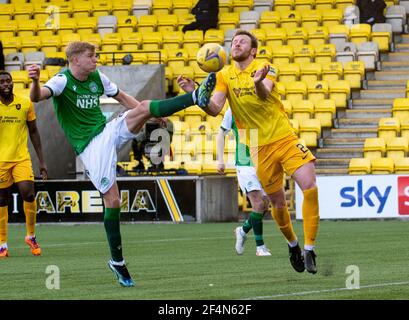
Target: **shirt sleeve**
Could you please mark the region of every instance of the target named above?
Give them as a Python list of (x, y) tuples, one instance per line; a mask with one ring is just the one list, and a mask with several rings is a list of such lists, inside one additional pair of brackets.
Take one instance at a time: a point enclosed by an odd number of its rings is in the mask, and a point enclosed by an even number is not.
[(231, 108), (228, 108), (225, 113), (221, 124), (221, 129), (225, 131), (230, 131), (232, 127), (232, 115)]
[(49, 81), (43, 86), (50, 90), (52, 94), (52, 96), (59, 96), (63, 91), (67, 83), (67, 79), (65, 75), (63, 74), (58, 74), (49, 79)]
[(30, 103), (27, 115), (27, 121), (32, 121), (36, 120), (36, 116), (34, 106), (34, 105), (30, 100)]
[(102, 72), (98, 71), (100, 75), (101, 80), (104, 88), (104, 94), (105, 94), (109, 97), (113, 97), (117, 95), (119, 92), (119, 90), (116, 84), (110, 81), (108, 77), (104, 74)]
[(228, 92), (228, 88), (227, 84), (224, 79), (222, 72), (218, 72), (216, 75), (216, 86), (214, 92), (216, 92), (220, 91), (226, 94), (226, 96)]

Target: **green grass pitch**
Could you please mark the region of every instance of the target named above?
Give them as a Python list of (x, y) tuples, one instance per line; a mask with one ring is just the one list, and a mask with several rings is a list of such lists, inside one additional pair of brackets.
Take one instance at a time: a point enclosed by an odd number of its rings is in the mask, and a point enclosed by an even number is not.
[[(233, 229), (239, 223), (185, 224), (125, 224), (121, 226), (124, 251), (129, 270), (136, 282), (136, 288), (121, 288), (107, 266), (108, 250), (103, 224), (61, 225), (50, 225), (44, 224), (37, 226), (37, 235), (43, 250), (43, 256), (33, 257), (24, 243), (25, 225), (9, 225), (9, 258), (0, 260), (0, 299), (190, 299), (343, 299), (409, 299), (409, 241), (409, 221), (322, 221), (317, 244), (317, 256), (318, 273), (314, 275), (307, 273), (295, 273), (289, 263), (287, 246), (274, 223), (267, 220), (264, 225), (265, 242), (272, 253), (272, 257), (256, 257), (254, 239), (252, 235), (248, 239), (244, 255), (236, 256), (234, 249)], [(51, 265), (58, 266), (60, 274), (60, 289), (46, 289), (48, 274), (45, 269)], [(352, 275), (345, 272), (350, 265), (358, 266), (360, 289), (346, 289), (347, 278)], [(298, 236), (302, 239), (302, 223), (297, 221), (294, 226)]]

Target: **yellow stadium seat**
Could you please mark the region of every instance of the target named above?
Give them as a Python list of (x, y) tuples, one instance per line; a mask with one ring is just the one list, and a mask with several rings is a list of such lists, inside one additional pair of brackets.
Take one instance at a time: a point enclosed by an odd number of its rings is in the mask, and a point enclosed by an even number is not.
[(101, 44), (101, 50), (109, 52), (110, 51), (116, 51), (120, 49), (121, 41), (122, 41), (120, 33), (107, 33), (105, 34), (104, 35)]
[(334, 3), (335, 0), (315, 0), (315, 8), (323, 11), (334, 8), (333, 7)]
[(219, 0), (219, 13), (226, 12), (230, 12), (232, 11), (233, 1), (234, 0)]
[(213, 131), (214, 132), (218, 132), (219, 129), (223, 118), (223, 116), (219, 114), (215, 117), (208, 115), (206, 115), (206, 120), (210, 125)]
[(142, 49), (145, 50), (159, 50), (161, 46), (162, 42), (162, 33), (160, 32), (143, 32), (142, 35)]
[(248, 11), (252, 10), (253, 6), (253, 0), (233, 0), (233, 7), (232, 5), (233, 12), (237, 12), (239, 13), (244, 11)]
[(404, 122), (409, 121), (409, 98), (395, 98), (393, 102), (392, 111), (392, 116), (400, 119), (401, 122)]
[(301, 25), (301, 16), (300, 12), (294, 10), (290, 10), (288, 11), (280, 11), (280, 27), (285, 29), (288, 31), (289, 28), (295, 28)]
[(318, 145), (318, 139), (321, 138), (321, 125), (319, 120), (317, 119), (305, 119), (300, 122), (299, 133), (299, 137), (304, 140), (307, 147), (317, 147)]
[(270, 62), (272, 58), (272, 52), (270, 47), (266, 46), (259, 46), (257, 50), (257, 54), (255, 59), (260, 60), (264, 60), (268, 62)]
[(275, 86), (274, 87), (275, 89), (282, 99), (285, 98), (286, 92), (286, 88), (284, 83), (280, 82), (276, 82)]
[(293, 28), (287, 28), (287, 45), (290, 45), (294, 47), (304, 45), (306, 42), (308, 38), (308, 33), (306, 28), (300, 27), (295, 27)]
[(322, 71), (322, 67), (321, 64), (317, 63), (304, 63), (300, 64), (300, 80), (305, 82), (307, 83), (311, 83), (317, 81), (321, 76)]
[(394, 170), (395, 174), (409, 174), (409, 157), (404, 157), (406, 158), (400, 158), (394, 159), (395, 166)]
[(18, 21), (21, 20), (30, 20), (34, 12), (34, 5), (31, 3), (21, 3), (14, 7), (14, 20)]
[(299, 100), (303, 100), (306, 98), (307, 94), (307, 87), (305, 83), (300, 81), (296, 81), (292, 82), (289, 82), (285, 83), (286, 93), (286, 99), (291, 101), (291, 102), (294, 106), (294, 102)]
[(318, 45), (315, 49), (315, 62), (320, 63), (330, 62), (334, 61), (334, 60), (336, 53), (336, 48), (334, 44), (324, 44), (322, 45)]
[(281, 28), (276, 28), (274, 29), (265, 29), (266, 39), (265, 37), (266, 46), (271, 46), (269, 47), (275, 48), (276, 46), (280, 46), (284, 45), (285, 42), (287, 37), (285, 29)]
[(279, 12), (292, 10), (294, 6), (294, 0), (275, 0), (274, 3), (274, 11), (275, 11)]
[(258, 47), (265, 46), (266, 36), (266, 32), (265, 30), (260, 28), (261, 29), (254, 29), (250, 31), (253, 35), (255, 35), (258, 41)]
[(384, 139), (382, 138), (366, 138), (365, 140), (363, 149), (364, 153), (364, 157), (369, 159), (376, 158), (380, 158), (384, 156), (386, 151), (386, 144)]
[[(381, 53), (385, 53), (389, 52), (390, 48), (390, 44), (392, 41), (392, 37), (393, 35), (391, 26), (386, 25), (385, 29), (379, 31), (375, 31), (376, 26), (373, 26), (372, 29), (371, 37), (371, 41), (378, 43), (378, 48)], [(387, 31), (386, 28), (390, 28)]]
[(131, 33), (136, 31), (137, 29), (137, 27), (138, 21), (136, 16), (120, 16), (119, 18), (118, 16), (117, 32), (120, 33)]
[(182, 14), (186, 14), (190, 13), (192, 6), (193, 8), (193, 4), (192, 0), (173, 0), (173, 14), (179, 15)]
[(125, 51), (129, 50), (130, 51), (134, 51), (141, 47), (142, 43), (142, 34), (139, 32), (135, 32), (131, 33), (121, 33), (122, 41), (122, 50)]
[(56, 30), (59, 26), (56, 22), (58, 21), (52, 19), (48, 19), (41, 16), (36, 16), (37, 26), (37, 35), (40, 36), (52, 36), (54, 35)]
[(86, 34), (94, 34), (97, 28), (97, 19), (94, 15), (93, 17), (86, 17), (76, 18), (76, 29), (77, 33), (81, 35)]
[(272, 59), (272, 63), (277, 64), (275, 65), (286, 64), (291, 63), (293, 58), (293, 48), (290, 46), (284, 45), (282, 46), (273, 46)]
[(287, 100), (281, 100), (281, 102), (283, 105), (284, 109), (290, 119), (292, 116), (292, 105), (291, 101)]
[(28, 72), (25, 70), (21, 70), (17, 71), (10, 71), (11, 76), (12, 76), (14, 88), (17, 89), (23, 89), (27, 87), (30, 80), (28, 76)]
[(14, 5), (9, 3), (0, 3), (0, 20), (3, 24), (6, 20), (12, 20), (14, 13)]
[(345, 80), (340, 80), (329, 83), (329, 98), (334, 100), (336, 104), (336, 107), (344, 108), (347, 106), (347, 102), (350, 98), (351, 93), (350, 86), (349, 82)]
[(313, 46), (311, 45), (303, 45), (299, 46), (294, 46), (293, 59), (293, 63), (299, 63), (302, 67), (302, 65), (310, 63), (314, 61), (315, 51)]
[(50, 78), (51, 77), (58, 73), (61, 69), (63, 67), (59, 66), (47, 65), (45, 67), (45, 71), (46, 69), (49, 73)]
[(349, 81), (351, 89), (360, 89), (362, 80), (364, 80), (365, 76), (365, 66), (364, 62), (360, 61), (350, 61), (345, 64), (344, 71), (344, 80), (345, 80)]
[(329, 37), (329, 42), (335, 44), (335, 45), (339, 43), (339, 44), (347, 42), (349, 42), (349, 39), (350, 29), (347, 25), (341, 24), (335, 24), (328, 27)]
[(298, 120), (294, 119), (289, 119), (291, 125), (294, 130), (295, 134), (299, 135), (299, 124)]
[(206, 118), (206, 113), (199, 107), (195, 105), (185, 109), (184, 116), (184, 121), (190, 124), (192, 123), (196, 123), (201, 122)]
[(46, 13), (56, 15), (58, 14), (60, 21), (67, 18), (71, 17), (73, 10), (73, 1), (57, 0), (53, 0), (52, 3), (51, 7), (48, 7), (49, 11)]
[(400, 132), (400, 122), (399, 118), (389, 117), (385, 117), (387, 118), (382, 118), (379, 120), (378, 127), (378, 137), (382, 137), (385, 141), (387, 143), (393, 138), (397, 137), (399, 132)]
[(72, 18), (67, 18), (65, 19), (60, 19), (59, 26), (56, 30), (56, 33), (61, 36), (64, 35), (68, 34), (68, 35), (72, 34), (76, 32), (76, 19)]
[(190, 78), (190, 79), (194, 79), (194, 72), (193, 67), (189, 66), (184, 66), (186, 67), (181, 68), (177, 74), (174, 74), (173, 85), (173, 93), (177, 93), (181, 90), (180, 89), (177, 83), (177, 78), (179, 75)]
[(93, 12), (92, 3), (91, 1), (83, 1), (81, 0), (73, 2), (72, 18), (85, 18), (91, 16)]
[(15, 36), (18, 29), (18, 22), (15, 20), (5, 20), (0, 23), (0, 39), (2, 39), (11, 38)]
[(240, 18), (240, 14), (237, 12), (224, 12), (220, 13), (220, 16), (218, 24), (218, 29), (225, 31), (229, 29), (236, 29), (239, 23)]
[(279, 81), (284, 83), (296, 81), (299, 79), (300, 71), (300, 65), (296, 63), (290, 63), (288, 64), (282, 64), (278, 66), (279, 80)]
[(46, 54), (52, 52), (56, 52), (60, 50), (61, 44), (61, 40), (59, 35), (54, 35), (50, 36), (46, 35), (42, 35), (41, 37), (40, 35), (41, 43), (41, 51), (45, 53)]
[(115, 15), (118, 19), (118, 21), (123, 18), (125, 17), (129, 17), (131, 14), (131, 10), (133, 2), (133, 0), (113, 0), (112, 3), (112, 15)]
[(308, 32), (308, 44), (312, 45), (315, 47), (325, 44), (328, 40), (328, 27), (324, 26), (317, 26), (319, 27), (315, 27), (307, 28)]
[(203, 42), (206, 43), (217, 43), (221, 45), (223, 45), (224, 41), (224, 32), (221, 30), (214, 29), (210, 29), (205, 32)]
[(145, 15), (150, 15), (152, 12), (152, 0), (139, 0), (137, 1), (133, 1), (132, 10), (132, 15), (134, 15), (138, 17), (138, 18)]
[(386, 145), (386, 156), (395, 160), (399, 158), (403, 158), (407, 156), (408, 150), (408, 138), (404, 137), (396, 137), (391, 139), (390, 139)]
[(93, 16), (97, 18), (101, 16), (106, 16), (111, 14), (112, 10), (112, 1), (110, 0), (92, 0), (92, 6)]
[(183, 46), (185, 49), (189, 50), (190, 48), (198, 50), (202, 45), (204, 36), (202, 30), (189, 30), (184, 33)]
[(361, 175), (370, 174), (371, 172), (371, 160), (368, 158), (352, 158), (349, 163), (348, 172), (351, 175)]
[[(301, 13), (301, 23), (302, 27), (307, 28), (305, 29), (315, 28), (321, 25), (322, 21), (322, 14), (321, 10), (303, 10)], [(305, 1), (309, 1), (311, 0), (307, 0)]]
[(409, 140), (409, 120), (406, 120), (401, 123), (400, 129), (400, 133), (402, 137), (407, 137)]
[(80, 35), (76, 33), (71, 33), (73, 34), (63, 34), (61, 37), (61, 50), (64, 51), (65, 51), (66, 46), (71, 42), (74, 41), (80, 41), (81, 39)]
[(355, 0), (335, 0), (334, 3), (335, 7), (343, 12), (344, 12), (345, 8), (347, 7), (355, 4)]
[(139, 17), (138, 26), (138, 32), (144, 33), (145, 32), (152, 32), (156, 30), (157, 26), (157, 16), (153, 15), (149, 15), (145, 16), (141, 16)]
[(168, 61), (168, 54), (167, 50), (159, 49), (161, 50), (155, 50), (152, 52), (147, 52), (148, 64), (162, 64), (166, 65)]
[(327, 99), (322, 99), (324, 100), (319, 100), (315, 102), (314, 115), (314, 117), (320, 121), (321, 125), (321, 127), (325, 128), (329, 128), (333, 126), (333, 119), (335, 118), (336, 110), (335, 102), (333, 100)]
[[(171, 87), (174, 75), (173, 71), (170, 67), (166, 66), (165, 69), (165, 87), (166, 93), (168, 93), (170, 92), (169, 88)], [(172, 117), (174, 117), (178, 118), (178, 120), (180, 119), (179, 115), (175, 114), (173, 114)], [(174, 121), (171, 119), (170, 119), (170, 120)]]
[(329, 63), (322, 63), (322, 80), (329, 82), (336, 81), (341, 79), (343, 74), (343, 67), (341, 62), (331, 62)]
[(292, 118), (298, 120), (300, 124), (301, 124), (303, 120), (313, 118), (314, 112), (314, 104), (312, 101), (308, 100), (294, 100), (296, 101), (292, 101)]
[(280, 23), (280, 16), (279, 12), (275, 11), (263, 11), (260, 16), (259, 23), (259, 27), (262, 29), (274, 29), (278, 27)]
[(328, 82), (324, 81), (309, 81), (307, 82), (308, 86), (308, 99), (312, 101), (316, 104), (318, 101), (326, 99), (329, 93), (329, 87)]
[(392, 158), (375, 158), (371, 159), (371, 173), (374, 174), (390, 174), (394, 173), (394, 162)]
[(368, 24), (353, 24), (350, 29), (350, 32), (349, 37), (350, 41), (356, 44), (358, 44), (362, 42), (367, 42), (371, 40), (371, 26)]
[(18, 23), (18, 28), (17, 35), (20, 37), (30, 36), (34, 36), (36, 34), (38, 27), (38, 25), (36, 20), (32, 19), (33, 20), (21, 20), (17, 21)]
[(169, 49), (168, 52), (168, 66), (172, 68), (175, 71), (179, 70), (177, 69), (186, 66), (187, 65), (188, 57), (188, 53), (186, 49), (183, 49), (179, 48), (177, 49)]
[(43, 85), (49, 80), (50, 76), (48, 70), (41, 70), (40, 74), (40, 78), (39, 79), (40, 85)]
[(2, 39), (3, 48), (3, 52), (5, 56), (10, 53), (18, 52), (21, 48), (21, 38), (19, 37), (14, 37), (8, 38), (10, 37), (6, 37)]
[(165, 14), (161, 15), (158, 15), (157, 30), (158, 31), (162, 32), (167, 31), (173, 31), (177, 30), (178, 23), (178, 19), (176, 15), (172, 14)]
[(190, 64), (194, 71), (194, 76), (193, 80), (198, 83), (200, 83), (207, 77), (208, 73), (202, 70), (198, 65), (196, 61), (195, 62)]
[(343, 14), (343, 10), (337, 9), (327, 9), (322, 11), (322, 25), (325, 26), (330, 27), (331, 25), (335, 25), (342, 24)]
[(152, 3), (152, 14), (156, 15), (165, 14), (170, 14), (172, 11), (172, 0), (153, 0)]
[(183, 32), (179, 31), (164, 31), (163, 33), (162, 31), (163, 40), (162, 45), (163, 49), (170, 50), (174, 50), (179, 49), (183, 42), (184, 35)]
[(188, 53), (188, 66), (193, 66), (197, 65), (197, 58), (196, 60), (198, 50), (193, 47), (191, 48), (186, 49)]
[(315, 0), (294, 0), (294, 10), (301, 11), (299, 12), (304, 12), (312, 9), (315, 5)]
[(27, 37), (23, 37), (21, 41), (21, 52), (25, 53), (39, 51), (41, 47), (41, 38), (38, 36), (25, 36)]
[(99, 33), (95, 33), (91, 34), (82, 34), (81, 36), (81, 40), (87, 42), (92, 43), (96, 48), (96, 50), (100, 50), (102, 41), (101, 37)]
[(177, 14), (178, 18), (178, 30), (181, 31), (182, 31), (184, 26), (188, 25), (195, 21), (196, 21), (195, 17), (193, 14), (189, 13), (187, 14)]

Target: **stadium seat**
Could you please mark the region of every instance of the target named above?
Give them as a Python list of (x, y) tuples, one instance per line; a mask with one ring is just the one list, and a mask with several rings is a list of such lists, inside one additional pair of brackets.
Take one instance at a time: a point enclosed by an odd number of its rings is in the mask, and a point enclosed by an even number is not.
[(273, 1), (271, 0), (254, 0), (253, 7), (253, 9), (261, 14), (264, 12), (272, 12), (273, 6)]
[(30, 36), (34, 36), (35, 35), (37, 31), (38, 25), (36, 20), (32, 19), (33, 20), (21, 20), (17, 21), (18, 25), (17, 30), (17, 35), (20, 37)]
[(181, 68), (187, 65), (188, 57), (188, 53), (186, 49), (182, 49), (178, 48), (179, 49), (168, 49), (168, 66), (171, 67), (174, 72), (177, 72), (178, 68)]
[(14, 20), (18, 21), (21, 20), (27, 20), (31, 19), (34, 12), (34, 5), (31, 3), (20, 3), (20, 4), (14, 7)]
[(327, 82), (325, 81), (309, 81), (307, 82), (308, 86), (308, 99), (312, 101), (313, 101), (315, 105), (318, 101), (326, 99), (329, 94), (329, 86)]
[(299, 135), (299, 124), (298, 120), (294, 119), (289, 119), (291, 125), (294, 130), (295, 134)]
[(275, 0), (274, 3), (274, 11), (280, 12), (292, 10), (294, 6), (294, 0)]
[(324, 26), (319, 26), (317, 27), (312, 27), (307, 29), (308, 31), (308, 44), (309, 44), (315, 47), (325, 44), (328, 40), (328, 28)]
[(97, 24), (97, 18), (95, 17), (84, 17), (80, 18), (76, 18), (76, 32), (81, 35), (86, 34), (92, 34), (96, 32)]
[(59, 22), (55, 19), (49, 19), (38, 16), (40, 17), (36, 17), (37, 25), (37, 35), (40, 36), (52, 36), (56, 33), (56, 29), (60, 26), (56, 23)]
[(43, 68), (43, 64), (45, 59), (45, 55), (44, 52), (36, 51), (34, 52), (29, 52), (25, 53), (24, 69), (26, 69), (27, 70), (30, 65), (37, 64), (40, 68), (41, 69)]
[(81, 0), (77, 1), (73, 1), (72, 17), (75, 18), (85, 18), (91, 16), (93, 12), (92, 3), (91, 1), (86, 1)]
[(41, 70), (39, 81), (41, 86), (42, 86), (49, 80), (50, 76), (48, 70)]
[(364, 157), (369, 159), (376, 158), (380, 158), (384, 156), (386, 151), (386, 144), (384, 139), (382, 138), (366, 138), (364, 144), (363, 150), (364, 154)]
[(390, 139), (386, 145), (386, 156), (395, 160), (399, 158), (403, 158), (407, 156), (408, 151), (408, 147), (409, 141), (408, 143), (408, 138), (404, 137), (397, 137)]
[(371, 160), (367, 158), (352, 158), (349, 163), (348, 172), (351, 175), (361, 175), (370, 174), (371, 172)]
[(392, 158), (375, 158), (371, 159), (371, 173), (374, 174), (390, 174), (394, 173), (394, 162)]
[(3, 24), (6, 20), (12, 20), (14, 13), (14, 5), (10, 3), (0, 3), (0, 20)]
[(179, 86), (177, 83), (177, 78), (179, 75), (190, 78), (190, 79), (194, 79), (194, 72), (193, 67), (189, 66), (186, 66), (180, 69), (178, 74), (174, 75), (173, 84), (173, 93), (178, 93), (180, 90)]
[(336, 108), (335, 103), (333, 100), (327, 99), (323, 99), (321, 100), (317, 100), (315, 103), (314, 114), (314, 118), (318, 119), (321, 123), (321, 127), (326, 128), (331, 128), (333, 125), (333, 119), (335, 118), (336, 112)]
[(341, 63), (339, 62), (331, 62), (327, 63), (322, 63), (322, 80), (327, 81), (328, 83), (342, 79), (343, 73), (343, 68)]
[(306, 98), (307, 94), (307, 87), (305, 83), (301, 81), (296, 81), (292, 82), (289, 82), (285, 83), (286, 95), (286, 99), (291, 101), (291, 102), (294, 107), (294, 102), (299, 100), (303, 100)]
[(191, 67), (192, 65), (194, 72), (194, 76), (193, 80), (198, 83), (200, 83), (207, 77), (208, 73), (202, 70), (199, 66), (196, 61), (190, 64)]
[(61, 51), (63, 51), (64, 52), (66, 47), (70, 42), (75, 41), (80, 41), (81, 39), (80, 35), (76, 33), (72, 33), (70, 34), (63, 34), (61, 37)]
[(393, 102), (392, 111), (392, 116), (398, 118), (402, 122), (409, 121), (409, 98), (395, 98)]
[(112, 10), (112, 4), (111, 0), (92, 0), (92, 13), (93, 17), (97, 18), (101, 16), (107, 16), (111, 14)]
[(330, 99), (334, 99), (337, 109), (338, 107), (342, 108), (346, 108), (347, 104), (347, 100), (349, 100), (351, 92), (350, 91), (350, 85), (348, 81), (344, 80), (340, 80), (329, 83), (329, 97)]
[(266, 42), (266, 31), (263, 29), (257, 28), (250, 31), (253, 35), (255, 35), (258, 41), (258, 47), (265, 46)]
[(325, 26), (329, 27), (333, 25), (337, 25), (342, 24), (343, 14), (343, 12), (344, 11), (337, 8), (335, 9), (327, 9), (322, 11), (322, 25)]
[(266, 38), (266, 46), (270, 46), (271, 48), (275, 49), (275, 47), (284, 45), (286, 41), (287, 35), (285, 29), (281, 28), (275, 28), (273, 29), (265, 29)]
[(221, 45), (223, 45), (224, 41), (224, 32), (221, 30), (214, 29), (210, 29), (206, 31), (204, 35), (203, 43), (217, 43)]
[(149, 16), (152, 10), (152, 0), (137, 0), (139, 1), (134, 1), (132, 7), (132, 15), (136, 16), (139, 18), (138, 19), (142, 16)]
[(110, 16), (102, 16), (98, 17), (97, 24), (97, 29), (99, 34), (103, 37), (105, 33), (109, 33), (116, 32), (117, 26), (118, 20), (117, 22), (117, 17), (112, 15), (108, 15)]
[(264, 46), (259, 46), (258, 49), (257, 55), (255, 59), (259, 60), (263, 60), (267, 62), (270, 62), (272, 58), (272, 52), (270, 47)]
[(90, 34), (82, 34), (81, 36), (81, 40), (87, 42), (91, 43), (95, 46), (97, 51), (100, 50), (102, 40), (100, 34), (98, 33), (94, 33)]
[(159, 49), (160, 50), (155, 50), (151, 52), (148, 52), (146, 53), (148, 61), (146, 62), (149, 64), (162, 64), (166, 65), (168, 62), (168, 54), (167, 50)]
[(294, 10), (291, 10), (287, 11), (280, 11), (280, 27), (285, 29), (288, 31), (289, 28), (295, 28), (300, 26), (301, 22), (301, 16), (300, 12)]
[(300, 122), (299, 133), (299, 137), (305, 141), (307, 147), (314, 147), (314, 148), (318, 146), (318, 140), (321, 136), (321, 125), (319, 120), (317, 119), (305, 119)]
[(334, 5), (335, 0), (315, 0), (315, 7), (316, 9), (320, 9), (322, 11), (329, 10), (327, 9), (332, 9)]
[(387, 9), (386, 10), (385, 16), (386, 20), (386, 24), (387, 23), (391, 24), (393, 33), (402, 33), (404, 30), (404, 26), (406, 23), (406, 10), (404, 6), (396, 5), (385, 8)]
[[(278, 66), (278, 65), (283, 64), (287, 64), (292, 62), (293, 54), (293, 46), (284, 45), (282, 46), (273, 46), (272, 49), (273, 49), (272, 56), (272, 63)], [(265, 41), (268, 42), (268, 41), (269, 40)]]
[(233, 0), (219, 0), (219, 14), (225, 12), (231, 12), (232, 10), (233, 4)]
[(285, 83), (295, 81), (297, 81), (299, 77), (300, 72), (300, 68), (299, 64), (295, 63), (292, 63), (288, 64), (282, 64), (278, 66), (278, 70), (279, 80), (280, 82)]
[(110, 51), (115, 51), (119, 50), (121, 45), (122, 39), (122, 37), (120, 33), (106, 33), (103, 38), (101, 44), (101, 50), (109, 52)]
[(344, 12), (345, 8), (351, 5), (354, 5), (355, 1), (356, 0), (335, 0), (334, 3), (335, 8), (336, 8)]
[(387, 118), (382, 118), (379, 120), (378, 127), (378, 137), (382, 137), (385, 141), (387, 143), (393, 138), (398, 136), (398, 134), (400, 131), (400, 122), (399, 118), (389, 117), (390, 118), (385, 117)]
[(242, 29), (250, 31), (256, 28), (258, 28), (260, 16), (259, 12), (255, 11), (244, 11), (240, 13), (240, 15), (239, 28)]
[(318, 63), (303, 63), (301, 64), (300, 65), (300, 81), (303, 81), (307, 83), (311, 83), (319, 80), (321, 76), (322, 70), (322, 65)]
[(9, 72), (14, 71), (18, 71), (23, 69), (25, 57), (23, 53), (19, 52), (13, 52), (15, 53), (10, 53), (5, 56), (5, 70)]
[(203, 41), (203, 31), (201, 30), (191, 30), (184, 32), (183, 47), (183, 48), (188, 50), (191, 48), (198, 50), (202, 45)]
[(132, 33), (121, 33), (122, 41), (122, 50), (125, 51), (129, 50), (130, 51), (136, 51), (142, 44), (142, 34), (139, 32), (134, 32)]
[(268, 30), (272, 30), (278, 27), (280, 23), (280, 16), (279, 12), (275, 11), (263, 11), (260, 16), (259, 23), (259, 27), (262, 29)]
[(2, 39), (3, 49), (3, 54), (6, 55), (10, 53), (12, 53), (20, 51), (21, 47), (21, 38), (19, 37), (5, 37)]
[(357, 56), (358, 60), (363, 61), (365, 65), (365, 70), (370, 71), (374, 71), (376, 68), (376, 63), (379, 59), (379, 53), (378, 44), (375, 42), (363, 42), (359, 44), (358, 43), (358, 47)]
[(39, 51), (41, 47), (41, 38), (38, 36), (26, 36), (22, 38), (21, 39), (21, 45), (20, 49), (22, 53), (32, 52), (37, 51)]
[(68, 35), (72, 34), (76, 32), (76, 19), (72, 18), (68, 18), (60, 20), (59, 25), (60, 26), (56, 29), (56, 33), (61, 36), (68, 34)]
[(237, 12), (222, 12), (221, 14), (220, 12), (220, 17), (218, 23), (218, 29), (223, 30), (224, 32), (229, 29), (235, 29), (238, 27), (240, 18), (240, 14)]
[(161, 32), (168, 31), (173, 31), (177, 30), (178, 23), (178, 19), (176, 15), (172, 14), (167, 14), (169, 15), (158, 15), (157, 27), (157, 31)]
[(18, 22), (14, 20), (4, 20), (0, 25), (0, 39), (3, 38), (3, 39), (7, 38), (11, 38), (15, 36), (17, 32), (18, 28)]
[(392, 31), (392, 27), (390, 24), (386, 23), (375, 23), (372, 27), (371, 40), (379, 44), (378, 45), (379, 50), (381, 53), (385, 53), (389, 52), (393, 34)]
[(395, 174), (409, 174), (409, 157), (404, 157), (406, 158), (400, 158), (394, 159), (394, 163), (395, 165), (394, 170)]
[(343, 44), (337, 44), (336, 49), (336, 61), (340, 62), (342, 63), (344, 67), (347, 62), (351, 62), (355, 60), (356, 60), (356, 55), (357, 49), (355, 44), (351, 42), (346, 42)]
[(190, 13), (192, 6), (193, 8), (193, 4), (192, 0), (174, 0), (172, 1), (173, 5), (173, 14), (179, 15), (182, 14), (186, 14)]
[(274, 86), (273, 90), (276, 90), (278, 94), (281, 98), (282, 99), (284, 99), (286, 94), (286, 88), (284, 83), (280, 82), (276, 82), (275, 86)]
[(146, 16), (140, 16), (138, 22), (138, 32), (142, 32), (140, 33), (147, 32), (151, 32), (156, 31), (158, 21), (157, 20), (157, 16), (155, 15), (148, 15)]
[(47, 53), (56, 52), (60, 51), (61, 43), (61, 37), (58, 35), (54, 35), (50, 36), (46, 35), (44, 36), (40, 36), (41, 42), (41, 51), (47, 54)]
[(294, 10), (300, 11), (301, 12), (305, 12), (312, 9), (315, 5), (315, 0), (294, 0)]
[(308, 37), (308, 33), (306, 28), (302, 27), (297, 27), (293, 28), (287, 28), (287, 45), (294, 46), (292, 47), (300, 46), (304, 45), (307, 41)]
[(329, 43), (337, 45), (343, 45), (344, 43), (349, 41), (349, 36), (350, 30), (348, 26), (342, 24), (338, 24), (336, 25), (332, 25), (328, 27), (328, 29), (329, 37), (328, 35)]
[(351, 26), (349, 36), (350, 41), (358, 45), (359, 44), (363, 42), (367, 42), (371, 40), (371, 26), (368, 24), (355, 24)]
[(344, 80), (349, 81), (350, 85), (350, 86), (352, 90), (361, 88), (361, 84), (365, 77), (365, 66), (363, 62), (361, 61), (349, 61), (351, 62), (347, 62), (344, 66)]
[(166, 31), (162, 32), (163, 41), (162, 45), (163, 49), (168, 50), (174, 50), (179, 49), (181, 44), (183, 43), (183, 39), (184, 35), (183, 32), (179, 31)]
[(297, 120), (301, 124), (303, 120), (313, 118), (314, 112), (314, 103), (310, 100), (292, 100), (294, 101), (289, 100), (292, 104), (292, 118)]
[(13, 87), (16, 89), (24, 89), (27, 87), (30, 80), (28, 76), (28, 72), (25, 70), (21, 70), (19, 71), (11, 71), (10, 73), (12, 77), (13, 81)]
[(172, 0), (152, 0), (152, 13), (153, 15), (170, 14), (172, 11)]
[[(321, 26), (322, 20), (322, 11), (320, 10), (305, 10), (301, 11), (301, 26), (307, 29), (314, 28)], [(311, 3), (311, 1), (309, 0), (301, 0), (303, 1), (307, 1)]]
[(287, 100), (281, 100), (281, 102), (283, 105), (284, 109), (287, 114), (289, 118), (292, 118), (292, 105), (291, 101)]
[(331, 44), (323, 44), (325, 45), (320, 45), (315, 48), (315, 62), (318, 63), (333, 62), (336, 54), (336, 49), (335, 45)]
[(233, 4), (232, 6), (233, 12), (237, 12), (239, 13), (252, 10), (253, 6), (253, 0), (233, 0)]
[(125, 17), (129, 17), (131, 14), (131, 9), (133, 4), (133, 0), (113, 0), (112, 3), (112, 15), (115, 15), (118, 19), (119, 20)]
[(163, 40), (161, 32), (143, 32), (142, 35), (142, 49), (145, 50), (151, 50), (149, 51), (155, 50), (159, 50), (162, 44), (162, 40)]
[(402, 121), (400, 128), (400, 133), (401, 137), (405, 137), (409, 139), (409, 121), (407, 120), (403, 122)]

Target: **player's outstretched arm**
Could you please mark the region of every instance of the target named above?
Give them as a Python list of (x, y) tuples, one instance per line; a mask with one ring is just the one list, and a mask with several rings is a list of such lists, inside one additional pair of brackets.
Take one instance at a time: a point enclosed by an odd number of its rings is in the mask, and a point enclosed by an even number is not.
[(208, 106), (204, 108), (203, 109), (206, 113), (212, 116), (216, 116), (220, 113), (224, 106), (226, 101), (226, 95), (224, 92), (218, 91), (213, 94), (213, 95)]
[(32, 80), (32, 84), (30, 90), (30, 97), (31, 101), (36, 102), (38, 102), (49, 98), (52, 94), (49, 89), (48, 89), (44, 87), (40, 87), (39, 79), (40, 73), (40, 69), (38, 65), (34, 64), (28, 67), (28, 75)]
[(133, 109), (139, 106), (140, 104), (140, 102), (133, 97), (126, 93), (120, 90), (119, 90), (118, 94), (115, 96), (113, 98), (126, 108), (129, 109)]
[(220, 128), (218, 133), (216, 137), (216, 149), (217, 169), (219, 174), (224, 174), (225, 167), (224, 160), (224, 159), (225, 137), (228, 131), (221, 128)]

